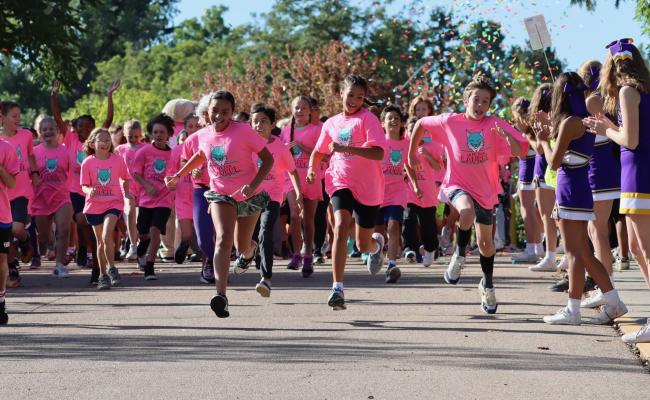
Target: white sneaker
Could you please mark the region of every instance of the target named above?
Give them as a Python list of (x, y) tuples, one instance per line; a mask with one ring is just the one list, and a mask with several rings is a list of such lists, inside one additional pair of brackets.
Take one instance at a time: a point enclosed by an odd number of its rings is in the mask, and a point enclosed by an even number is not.
[(563, 244), (559, 244), (556, 248), (556, 254), (565, 254), (565, 250), (564, 249)]
[(367, 263), (366, 262), (368, 272), (373, 275), (377, 273), (382, 269), (384, 260), (383, 249), (385, 243), (383, 235), (376, 232), (372, 234), (372, 238), (379, 244), (379, 250), (375, 253), (369, 253)]
[(555, 260), (551, 258), (547, 258), (545, 257), (537, 264), (529, 267), (529, 270), (533, 272), (555, 272), (556, 270)]
[(531, 253), (524, 251), (512, 257), (511, 259), (513, 263), (532, 263), (537, 262), (538, 258), (537, 257), (534, 253)]
[(628, 333), (622, 336), (622, 341), (629, 344), (638, 343), (646, 343), (650, 342), (650, 322), (648, 322), (637, 332)]
[(482, 278), (478, 286), (479, 293), (481, 300), (481, 307), (484, 312), (488, 314), (492, 314), (496, 313), (498, 305), (496, 300), (495, 289), (493, 288), (485, 288), (483, 280)]
[(422, 258), (422, 265), (425, 267), (429, 267), (433, 264), (434, 258), (434, 254), (433, 252), (429, 252), (425, 250), (423, 255)]
[(268, 282), (263, 279), (256, 285), (255, 290), (263, 297), (270, 297), (271, 291), (270, 282)]
[(629, 258), (624, 259), (616, 255), (616, 259), (615, 263), (614, 268), (616, 271), (620, 271), (629, 270), (630, 266)]
[(126, 259), (129, 261), (133, 261), (137, 259), (137, 245), (131, 245), (126, 255)]
[(556, 268), (561, 271), (568, 271), (569, 264), (568, 259), (566, 255), (564, 255), (561, 259)]
[(596, 289), (590, 296), (581, 301), (581, 308), (596, 308), (606, 303), (605, 299), (600, 289)]
[(69, 274), (67, 269), (64, 265), (56, 263), (55, 268), (54, 267), (52, 275), (59, 278), (68, 278)]
[(581, 313), (570, 313), (566, 307), (559, 310), (556, 314), (549, 316), (545, 316), (543, 319), (545, 323), (553, 325), (581, 325)]
[(605, 304), (597, 315), (590, 320), (590, 324), (601, 325), (605, 325), (610, 323), (614, 320), (626, 314), (628, 310), (625, 304), (620, 300), (617, 304)]
[(458, 256), (458, 255), (454, 253), (447, 269), (444, 274), (444, 278), (447, 283), (450, 284), (456, 285), (459, 281), (461, 273), (461, 270), (464, 265), (465, 261), (465, 257)]
[(406, 257), (407, 262), (411, 263), (415, 263), (416, 261), (416, 254), (414, 251), (410, 250), (409, 250), (404, 253), (405, 259)]

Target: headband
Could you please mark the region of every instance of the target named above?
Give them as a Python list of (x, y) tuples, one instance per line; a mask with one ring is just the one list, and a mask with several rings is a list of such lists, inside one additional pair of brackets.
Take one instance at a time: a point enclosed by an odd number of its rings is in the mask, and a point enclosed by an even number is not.
[(581, 82), (575, 86), (568, 82), (566, 82), (563, 89), (563, 93), (567, 95), (571, 112), (571, 115), (578, 116), (588, 116), (589, 114), (587, 110), (585, 101), (584, 92), (588, 88), (585, 84)]
[(632, 59), (633, 55), (632, 51), (634, 47), (633, 43), (633, 39), (629, 38), (626, 38), (611, 42), (607, 47), (605, 48), (609, 50), (614, 62), (616, 62), (628, 59)]

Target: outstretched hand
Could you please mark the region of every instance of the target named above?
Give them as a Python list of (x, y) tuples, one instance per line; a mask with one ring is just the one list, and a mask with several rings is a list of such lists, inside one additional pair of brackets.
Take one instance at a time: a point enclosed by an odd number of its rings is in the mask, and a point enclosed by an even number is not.
[(121, 83), (122, 82), (118, 79), (117, 79), (110, 85), (107, 91), (107, 95), (110, 96), (120, 87)]
[(61, 83), (59, 80), (55, 80), (52, 86), (51, 93), (52, 96), (56, 96), (58, 93), (60, 89)]

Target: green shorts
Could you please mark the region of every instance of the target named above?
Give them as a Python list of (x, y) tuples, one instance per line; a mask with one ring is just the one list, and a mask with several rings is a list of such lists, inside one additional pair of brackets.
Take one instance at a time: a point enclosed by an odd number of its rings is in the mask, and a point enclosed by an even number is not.
[(245, 217), (257, 214), (264, 210), (267, 206), (270, 200), (270, 198), (267, 192), (263, 191), (252, 197), (246, 200), (238, 201), (229, 196), (219, 194), (212, 190), (208, 190), (204, 195), (208, 202), (209, 203), (226, 203), (230, 204), (236, 208), (238, 217)]

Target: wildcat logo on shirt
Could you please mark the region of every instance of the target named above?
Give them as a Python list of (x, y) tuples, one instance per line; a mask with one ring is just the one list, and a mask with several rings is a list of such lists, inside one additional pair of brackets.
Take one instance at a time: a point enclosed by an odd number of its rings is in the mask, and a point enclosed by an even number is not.
[(46, 159), (45, 167), (48, 172), (53, 173), (57, 168), (57, 159)]
[(402, 161), (402, 151), (400, 150), (391, 150), (390, 153), (390, 161), (393, 166), (398, 166)]
[(109, 184), (111, 179), (111, 173), (110, 169), (98, 169), (97, 175), (97, 179), (99, 183), (103, 186), (105, 186)]
[(84, 151), (77, 151), (76, 157), (76, 161), (78, 165), (81, 165), (84, 160), (86, 155)]
[(218, 165), (224, 165), (226, 162), (226, 155), (224, 146), (213, 146), (211, 150), (211, 156), (214, 162)]
[(162, 159), (156, 159), (153, 164), (153, 169), (156, 174), (161, 174), (165, 172), (166, 166), (166, 161)]
[(466, 131), (466, 142), (467, 148), (461, 150), (460, 161), (464, 164), (476, 165), (484, 163), (488, 160), (488, 156), (484, 148), (485, 146), (485, 137), (483, 132), (474, 132)]
[(240, 174), (241, 171), (237, 164), (237, 160), (229, 161), (228, 162), (226, 153), (225, 146), (211, 146), (210, 157), (212, 161), (211, 167), (216, 174), (217, 175), (223, 177), (232, 177)]
[(350, 143), (352, 135), (351, 128), (340, 128), (338, 134), (338, 139), (339, 143), (346, 146), (350, 145)]
[(300, 156), (302, 152), (300, 148), (298, 147), (294, 147), (290, 149), (294, 157), (295, 158), (301, 157)]

